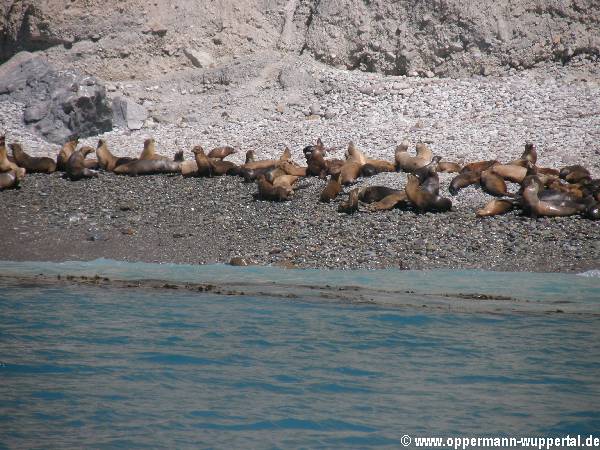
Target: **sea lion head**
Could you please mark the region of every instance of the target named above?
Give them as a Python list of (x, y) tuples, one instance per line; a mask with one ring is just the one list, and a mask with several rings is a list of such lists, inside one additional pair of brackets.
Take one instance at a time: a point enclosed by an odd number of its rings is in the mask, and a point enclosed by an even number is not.
[(194, 155), (198, 154), (202, 155), (206, 155), (205, 154), (203, 147), (199, 145), (193, 147), (192, 152)]

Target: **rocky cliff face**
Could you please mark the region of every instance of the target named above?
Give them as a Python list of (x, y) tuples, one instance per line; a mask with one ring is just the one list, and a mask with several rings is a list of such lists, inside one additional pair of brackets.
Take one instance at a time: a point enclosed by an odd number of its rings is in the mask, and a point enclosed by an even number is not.
[(576, 56), (597, 61), (600, 54), (600, 7), (597, 0), (535, 0), (480, 0), (476, 2), (459, 0), (252, 0), (241, 2), (234, 0), (156, 0), (150, 4), (136, 0), (7, 0), (0, 11), (0, 62), (21, 50), (49, 49), (48, 56), (54, 64), (78, 68), (106, 79), (152, 79), (165, 72), (192, 66), (201, 67), (219, 65), (237, 57), (265, 51), (310, 54), (320, 61), (339, 67), (399, 75), (452, 76), (501, 73), (510, 68), (520, 69), (532, 67), (541, 62), (554, 61), (565, 63)]

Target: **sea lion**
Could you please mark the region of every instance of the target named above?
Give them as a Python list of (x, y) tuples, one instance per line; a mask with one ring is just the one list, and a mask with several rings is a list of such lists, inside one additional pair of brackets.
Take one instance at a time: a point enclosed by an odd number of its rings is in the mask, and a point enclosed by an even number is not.
[(316, 150), (319, 150), (323, 155), (327, 153), (327, 150), (326, 150), (322, 141), (320, 138), (317, 138), (316, 145), (312, 145), (306, 146), (303, 148), (303, 152), (305, 156), (305, 157), (309, 154)]
[(461, 173), (474, 172), (479, 174), (483, 171), (489, 169), (493, 166), (499, 163), (497, 160), (487, 160), (485, 161), (479, 161), (471, 163), (464, 165), (460, 172)]
[(293, 193), (293, 189), (290, 187), (275, 186), (266, 179), (265, 175), (259, 175), (257, 179), (258, 192), (257, 197), (259, 199), (266, 200), (279, 201), (283, 201), (288, 200)]
[(334, 175), (334, 176), (338, 175), (341, 171), (341, 169), (345, 163), (347, 161), (345, 161), (341, 159), (328, 159), (330, 160), (326, 160), (327, 167), (327, 171), (330, 175)]
[(559, 177), (570, 183), (576, 183), (586, 179), (591, 179), (591, 175), (589, 171), (584, 167), (580, 165), (574, 165), (561, 168), (559, 173)]
[(544, 216), (556, 217), (559, 216), (568, 216), (580, 213), (585, 209), (585, 205), (573, 202), (568, 199), (559, 201), (547, 198), (541, 201), (539, 194), (543, 187), (543, 183), (535, 176), (531, 176), (526, 179), (523, 191), (523, 200), (525, 208), (533, 217)]
[(364, 165), (369, 165), (375, 169), (376, 173), (389, 172), (395, 172), (395, 164), (385, 160), (375, 159), (367, 159)]
[(92, 147), (84, 146), (73, 152), (69, 158), (66, 165), (66, 175), (70, 180), (74, 181), (86, 178), (98, 177), (98, 172), (94, 170), (85, 167), (85, 159), (88, 154), (95, 151)]
[(386, 197), (390, 195), (399, 193), (403, 191), (397, 189), (391, 188), (384, 186), (367, 186), (359, 189), (359, 200), (365, 203), (371, 203), (380, 201)]
[(18, 168), (16, 169), (12, 169), (9, 171), (0, 173), (0, 190), (17, 187), (19, 186), (21, 180), (25, 175), (25, 168)]
[(350, 141), (347, 149), (346, 156), (346, 161), (349, 161), (357, 163), (361, 166), (367, 163), (367, 159), (363, 152), (358, 149), (352, 141)]
[(272, 183), (275, 188), (278, 187), (288, 188), (293, 189), (293, 185), (301, 178), (298, 176), (284, 174), (273, 179)]
[(440, 186), (439, 177), (437, 172), (433, 172), (423, 181), (421, 183), (421, 189), (432, 194), (432, 195), (437, 196), (439, 195), (439, 190)]
[(280, 157), (279, 161), (291, 161), (292, 158), (291, 151), (287, 146), (282, 153), (282, 154)]
[(320, 178), (325, 178), (328, 172), (329, 172), (328, 165), (323, 156), (322, 151), (315, 149), (307, 154), (306, 158), (307, 162), (307, 168), (306, 172), (307, 176), (316, 176)]
[(420, 168), (425, 166), (430, 163), (433, 157), (433, 153), (426, 144), (422, 143), (416, 144), (416, 156), (411, 156), (408, 152), (408, 144), (404, 142), (397, 146), (395, 152), (396, 170), (399, 171), (409, 172), (411, 173)]
[(352, 214), (358, 210), (359, 202), (359, 188), (355, 188), (349, 192), (349, 196), (347, 200), (343, 202), (338, 205), (338, 212), (349, 214)]
[(450, 173), (459, 173), (463, 167), (458, 164), (458, 163), (447, 161), (440, 161), (438, 164), (437, 172)]
[(302, 167), (298, 165), (292, 161), (282, 161), (277, 164), (277, 167), (283, 170), (289, 175), (302, 176), (302, 177), (307, 176), (307, 167)]
[(180, 162), (160, 159), (154, 160), (137, 160), (117, 166), (113, 172), (119, 175), (128, 175), (132, 176), (157, 174), (166, 173), (179, 173), (181, 164)]
[(507, 186), (503, 178), (490, 170), (485, 170), (481, 172), (480, 179), (480, 183), (483, 190), (487, 193), (494, 196), (503, 197), (507, 196), (511, 197), (515, 195), (508, 191)]
[(586, 208), (583, 215), (588, 218), (594, 220), (600, 220), (600, 200), (599, 200), (592, 196), (589, 196), (584, 199), (584, 204)]
[(490, 169), (493, 173), (507, 180), (517, 183), (521, 183), (527, 174), (527, 168), (516, 165), (510, 164), (496, 164)]
[[(156, 153), (156, 146), (154, 138), (149, 138), (144, 141), (144, 146), (143, 150), (138, 159), (141, 160), (163, 160), (170, 161), (170, 158), (166, 156), (160, 155)], [(178, 162), (183, 162), (183, 151), (179, 151), (174, 155), (173, 161)]]
[(419, 178), (420, 182), (422, 182), (434, 173), (437, 173), (439, 164), (441, 157), (439, 156), (434, 156), (431, 161), (431, 162), (424, 166), (415, 170), (413, 173), (415, 175)]
[(0, 172), (16, 171), (20, 168), (15, 162), (10, 160), (7, 153), (6, 145), (5, 140), (5, 136), (1, 135), (0, 138)]
[(329, 180), (327, 184), (321, 193), (320, 197), (320, 201), (323, 202), (328, 203), (332, 200), (336, 198), (338, 194), (342, 191), (342, 187), (340, 181), (340, 175), (338, 174), (337, 176), (331, 175), (329, 176)]
[(343, 165), (340, 171), (340, 180), (341, 184), (346, 185), (355, 183), (357, 179), (361, 173), (361, 169), (362, 165), (354, 160), (349, 160)]
[(232, 154), (236, 154), (236, 150), (233, 147), (229, 146), (221, 146), (223, 147), (218, 147), (214, 148), (209, 152), (207, 156), (210, 158), (214, 158), (223, 160), (223, 159)]
[(56, 170), (62, 171), (66, 171), (68, 161), (73, 152), (75, 151), (78, 144), (78, 139), (74, 139), (65, 143), (62, 147), (57, 156)]
[(441, 197), (425, 190), (421, 186), (417, 177), (413, 174), (409, 174), (407, 184), (405, 188), (406, 195), (411, 204), (417, 208), (419, 212), (442, 212), (449, 211), (453, 205), (450, 199)]
[(513, 165), (525, 167), (526, 163), (529, 162), (534, 165), (536, 164), (537, 160), (537, 152), (535, 147), (533, 143), (526, 143), (524, 152), (522, 154), (520, 159), (510, 162), (509, 165)]
[(131, 162), (137, 160), (137, 158), (123, 157), (117, 157), (111, 153), (104, 139), (99, 139), (96, 150), (96, 154), (99, 168), (106, 171), (113, 171), (117, 166)]
[(269, 168), (276, 166), (279, 160), (272, 160), (274, 159), (266, 160), (261, 160), (257, 161), (255, 158), (255, 152), (252, 150), (248, 150), (246, 153), (246, 161), (241, 167), (244, 169), (252, 169), (250, 170)]
[(481, 176), (480, 172), (471, 171), (467, 172), (461, 172), (461, 173), (452, 179), (449, 187), (449, 191), (451, 195), (455, 195), (462, 189), (471, 185), (475, 184), (479, 184)]
[(21, 167), (26, 169), (30, 173), (53, 173), (56, 169), (56, 163), (52, 158), (46, 157), (32, 157), (24, 151), (19, 143), (12, 143), (10, 145), (16, 164)]
[(393, 193), (386, 196), (380, 200), (372, 203), (367, 206), (367, 209), (374, 212), (375, 211), (391, 210), (392, 209), (399, 206), (406, 206), (408, 198), (405, 191), (398, 191), (400, 192)]
[(476, 217), (483, 217), (500, 215), (504, 214), (513, 210), (515, 205), (513, 200), (503, 199), (499, 199), (495, 198), (486, 204), (483, 208), (476, 211)]

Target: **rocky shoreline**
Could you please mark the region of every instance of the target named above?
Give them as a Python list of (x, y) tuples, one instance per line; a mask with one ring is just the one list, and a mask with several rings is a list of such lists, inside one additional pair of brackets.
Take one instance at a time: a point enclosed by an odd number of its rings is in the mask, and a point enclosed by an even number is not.
[[(514, 213), (478, 220), (474, 214), (481, 192), (472, 186), (458, 194), (452, 212), (441, 214), (420, 214), (399, 210), (375, 213), (360, 211), (353, 215), (337, 213), (337, 202), (322, 204), (317, 201), (324, 182), (314, 178), (303, 180), (291, 201), (280, 203), (254, 200), (257, 185), (244, 183), (237, 177), (226, 177), (197, 179), (162, 175), (132, 178), (103, 173), (99, 178), (70, 182), (56, 173), (51, 175), (30, 175), (20, 189), (0, 192), (3, 213), (0, 218), (3, 240), (0, 252), (1, 260), (88, 260), (103, 258), (132, 261), (188, 263), (192, 264), (227, 263), (233, 258), (241, 258), (251, 264), (274, 265), (292, 268), (380, 269), (385, 268), (408, 269), (482, 269), (508, 271), (573, 272), (599, 268), (600, 242), (597, 222), (577, 217), (532, 219)], [(371, 184), (405, 184), (405, 174), (390, 173), (366, 179)], [(446, 192), (451, 175), (442, 174), (442, 190)]]

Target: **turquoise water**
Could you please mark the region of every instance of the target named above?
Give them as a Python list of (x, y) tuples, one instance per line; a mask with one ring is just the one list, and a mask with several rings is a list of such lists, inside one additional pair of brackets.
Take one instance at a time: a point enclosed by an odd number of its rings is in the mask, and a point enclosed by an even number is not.
[[(117, 279), (157, 279), (186, 282), (239, 283), (247, 294), (229, 296), (179, 290), (125, 289), (0, 278), (0, 448), (399, 448), (402, 435), (556, 435), (597, 433), (600, 428), (600, 278), (569, 275), (507, 274), (480, 272), (357, 272), (289, 271), (266, 268), (203, 267), (120, 263), (105, 260), (88, 263), (0, 263), (0, 274), (11, 275), (99, 274)], [(514, 299), (493, 302), (475, 301), (475, 307), (440, 294), (445, 293), (497, 293)], [(351, 304), (328, 295), (345, 283), (357, 287), (342, 294), (375, 296), (375, 304)], [(266, 286), (277, 292), (291, 290), (308, 295), (294, 298), (253, 294)], [(558, 304), (565, 314), (554, 313)], [(377, 302), (378, 291), (385, 300)]]

